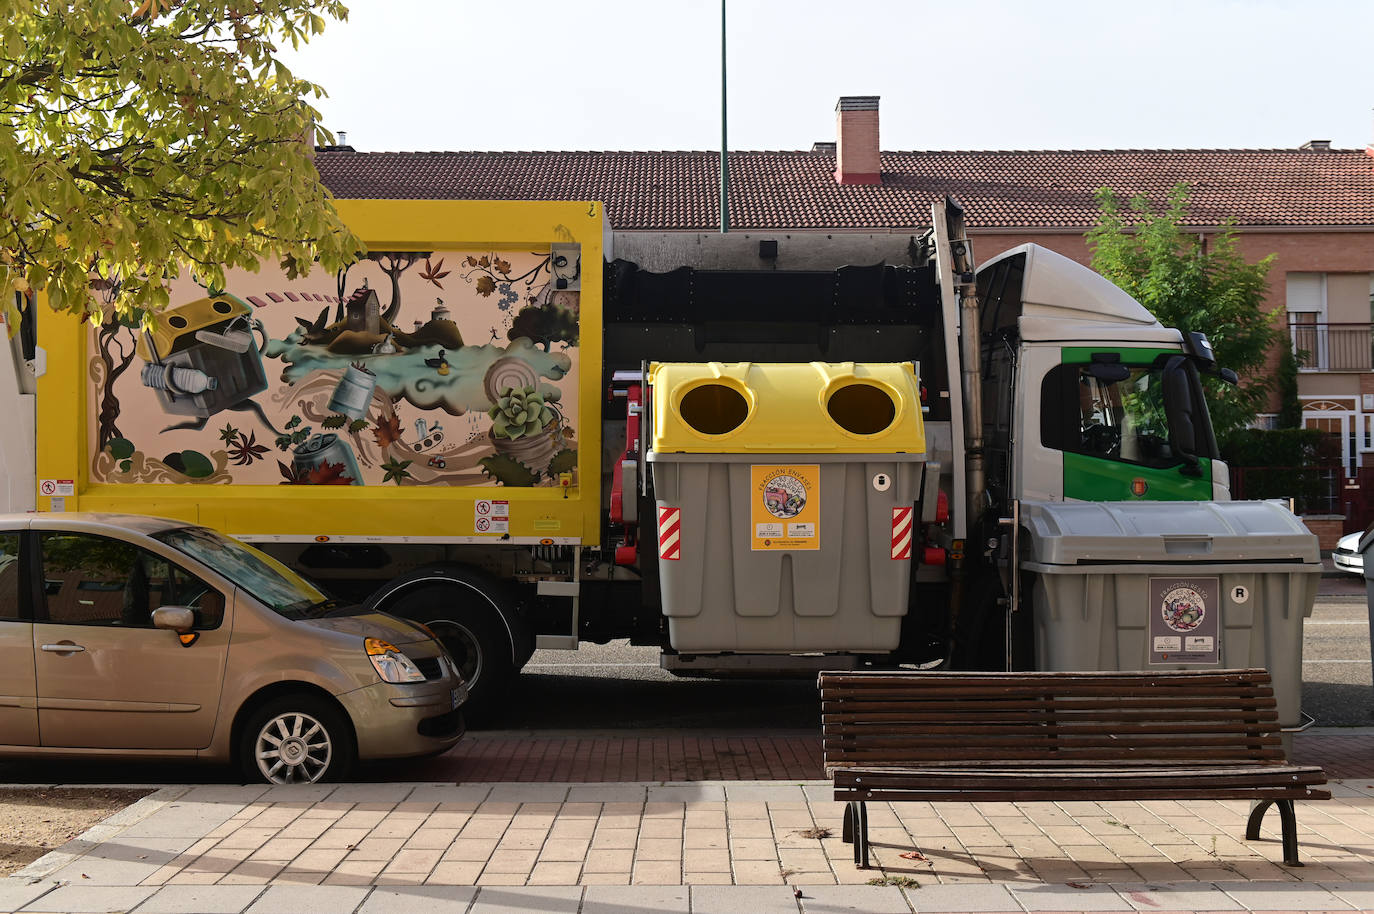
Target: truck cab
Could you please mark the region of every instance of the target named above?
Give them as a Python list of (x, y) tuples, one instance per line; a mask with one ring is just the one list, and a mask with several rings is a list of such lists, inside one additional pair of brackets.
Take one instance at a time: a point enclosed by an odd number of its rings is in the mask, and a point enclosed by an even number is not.
[(989, 457), (989, 484), (995, 493), (1015, 499), (1090, 501), (1174, 500), (1229, 501), (1227, 465), (1220, 460), (1202, 390), (1200, 373), (1220, 373), (1204, 337), (1164, 327), (1144, 307), (1108, 280), (1066, 257), (1029, 243), (1008, 251), (986, 263), (978, 272), (985, 383), (984, 428)]

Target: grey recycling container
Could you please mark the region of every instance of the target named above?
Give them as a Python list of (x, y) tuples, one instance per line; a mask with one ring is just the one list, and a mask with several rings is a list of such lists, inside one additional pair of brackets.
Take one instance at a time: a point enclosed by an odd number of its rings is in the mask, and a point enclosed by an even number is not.
[(647, 455), (656, 506), (659, 586), (671, 647), (682, 653), (753, 652), (886, 652), (897, 648), (909, 602), (909, 585), (918, 532), (914, 506), (919, 497), (926, 452), (917, 378), (913, 363), (657, 363), (651, 367), (652, 407)]
[(1022, 502), (1021, 515), (1029, 538), (1022, 569), (1034, 573), (1033, 598), (1037, 668), (1044, 670), (1127, 670), (1265, 667), (1272, 676), (1281, 725), (1294, 728), (1300, 721), (1303, 620), (1311, 614), (1322, 569), (1317, 538), (1287, 509), (1267, 501), (1100, 503)]

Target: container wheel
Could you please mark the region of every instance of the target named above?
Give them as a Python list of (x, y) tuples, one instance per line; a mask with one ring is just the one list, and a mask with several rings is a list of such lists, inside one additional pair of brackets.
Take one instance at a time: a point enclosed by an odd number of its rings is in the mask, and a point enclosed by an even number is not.
[(264, 781), (274, 784), (312, 783), (324, 780), (341, 780), (352, 770), (355, 758), (352, 734), (340, 711), (328, 702), (314, 695), (294, 694), (271, 699), (253, 713), (242, 732), (239, 759), (243, 774), (248, 781)]

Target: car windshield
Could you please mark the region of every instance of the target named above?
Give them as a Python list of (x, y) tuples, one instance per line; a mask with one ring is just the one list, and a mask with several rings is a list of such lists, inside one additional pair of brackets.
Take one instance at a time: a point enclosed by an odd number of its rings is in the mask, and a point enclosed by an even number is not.
[(154, 534), (154, 538), (206, 565), (281, 615), (296, 618), (318, 614), (333, 606), (333, 601), (307, 580), (268, 555), (245, 544), (206, 528), (186, 527)]

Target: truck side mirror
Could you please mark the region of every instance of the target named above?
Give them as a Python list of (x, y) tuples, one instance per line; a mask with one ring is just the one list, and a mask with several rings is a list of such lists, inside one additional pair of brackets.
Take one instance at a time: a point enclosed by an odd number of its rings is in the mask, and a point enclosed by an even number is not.
[(1185, 465), (1179, 471), (1185, 475), (1201, 476), (1198, 459), (1195, 454), (1196, 440), (1193, 417), (1191, 385), (1185, 368), (1186, 356), (1173, 356), (1166, 363), (1163, 374), (1163, 395), (1171, 447), (1183, 460)]

